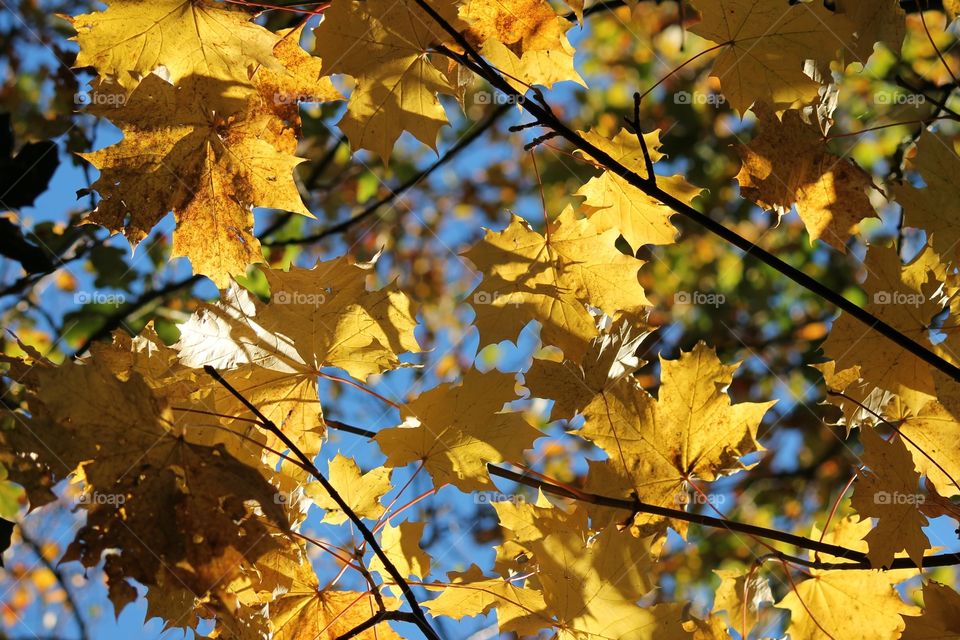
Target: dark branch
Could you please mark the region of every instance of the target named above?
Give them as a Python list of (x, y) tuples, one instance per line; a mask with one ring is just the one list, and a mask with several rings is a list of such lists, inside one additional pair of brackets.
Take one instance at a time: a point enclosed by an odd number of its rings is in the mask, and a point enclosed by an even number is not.
[(292, 452), (296, 455), (305, 467), (348, 517), (383, 565), (395, 584), (399, 587), (411, 609), (416, 624), (429, 640), (441, 640), (440, 637), (430, 625), (416, 597), (406, 580), (379, 545), (373, 533), (302, 450), (254, 405), (221, 376), (213, 366), (206, 365), (203, 370), (220, 384), (239, 401), (259, 420), (262, 427), (276, 437)]

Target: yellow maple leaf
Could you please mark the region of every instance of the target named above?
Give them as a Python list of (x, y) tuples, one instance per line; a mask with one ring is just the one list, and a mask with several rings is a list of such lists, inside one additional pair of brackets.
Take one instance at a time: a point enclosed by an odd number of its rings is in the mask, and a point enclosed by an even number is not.
[(293, 155), (297, 141), (290, 130), (285, 130), (270, 111), (260, 109), (257, 94), (240, 86), (198, 76), (188, 76), (176, 87), (155, 75), (149, 75), (123, 104), (94, 107), (93, 112), (109, 119), (125, 133), (123, 142), (83, 156), (101, 171), (101, 176), (92, 186), (102, 199), (88, 220), (124, 234), (136, 245), (172, 209), (176, 219), (172, 255), (190, 257), (194, 271), (208, 276), (223, 288), (231, 275), (244, 273), (249, 264), (263, 261), (257, 238), (252, 234), (254, 206), (272, 207), (313, 217), (303, 204), (293, 178), (293, 169), (304, 160)]
[(865, 570), (836, 570), (816, 573), (812, 578), (802, 581), (779, 602), (778, 607), (790, 610), (789, 634), (792, 640), (822, 640), (827, 635), (838, 640), (873, 640), (879, 638), (897, 638), (904, 625), (901, 615), (915, 613), (918, 609), (903, 602), (884, 573)]
[(923, 229), (932, 236), (931, 243), (934, 249), (950, 262), (955, 262), (960, 254), (957, 249), (960, 238), (955, 216), (951, 213), (959, 195), (956, 177), (960, 164), (960, 159), (951, 140), (925, 131), (916, 143), (916, 154), (911, 160), (911, 167), (920, 173), (926, 186), (918, 188), (908, 184), (892, 185), (892, 191), (896, 199), (903, 207), (905, 225)]
[(522, 636), (535, 635), (539, 630), (555, 624), (547, 609), (542, 595), (538, 590), (518, 585), (514, 581), (497, 577), (489, 578), (484, 576), (482, 570), (474, 564), (466, 572), (449, 572), (447, 584), (429, 585), (428, 589), (442, 591), (437, 597), (423, 604), (435, 616), (446, 616), (455, 620), (488, 613), (492, 610), (496, 612), (499, 630), (502, 634), (515, 633)]
[[(738, 461), (741, 456), (761, 449), (755, 438), (762, 417), (774, 402), (732, 404), (724, 389), (730, 382), (739, 364), (723, 365), (713, 349), (701, 342), (690, 352), (681, 354), (678, 360), (661, 360), (661, 382), (657, 400), (638, 387), (623, 382), (597, 396), (584, 410), (585, 424), (577, 433), (599, 445), (610, 457), (609, 461), (591, 463), (588, 490), (605, 495), (628, 498), (635, 494), (641, 501), (665, 507), (683, 508), (690, 481), (712, 481), (725, 472), (742, 467)], [(663, 518), (639, 515), (636, 519), (640, 534), (663, 533), (666, 525)], [(682, 534), (687, 530), (684, 522), (678, 522), (672, 525)]]
[(206, 0), (109, 0), (107, 10), (78, 16), (71, 19), (80, 49), (76, 63), (77, 67), (94, 67), (102, 77), (118, 83), (127, 93), (152, 73), (161, 69), (174, 85), (193, 74), (227, 81), (246, 83), (253, 68), (259, 66), (277, 68), (278, 64), (272, 53), (278, 37), (252, 20), (252, 15), (232, 5)]
[(587, 542), (578, 532), (555, 532), (532, 544), (538, 565), (537, 573), (548, 610), (556, 616), (557, 638), (565, 640), (599, 639), (620, 640), (652, 640), (690, 638), (691, 634), (683, 628), (681, 617), (682, 606), (674, 604), (660, 604), (644, 608), (636, 604), (645, 593), (645, 574), (651, 571), (652, 558), (634, 558), (625, 563), (625, 549), (638, 541), (626, 543), (621, 539), (625, 534), (617, 532), (615, 527), (609, 527)]
[(256, 468), (242, 463), (220, 446), (208, 447), (191, 442), (184, 436), (190, 425), (178, 424), (168, 400), (153, 390), (138, 372), (129, 372), (121, 379), (102, 363), (69, 361), (57, 367), (43, 361), (32, 363), (14, 362), (12, 366), (29, 391), (29, 414), (15, 428), (0, 433), (0, 459), (15, 480), (30, 489), (38, 479), (46, 487), (76, 471), (86, 486), (80, 501), (87, 518), (63, 557), (93, 567), (109, 556), (110, 595), (118, 611), (130, 600), (129, 578), (146, 585), (158, 585), (164, 575), (200, 597), (251, 567), (275, 545), (271, 534), (290, 528), (283, 508), (275, 499), (277, 491)]
[(546, 0), (472, 0), (460, 8), (460, 17), (470, 26), (465, 35), (474, 47), (478, 49), (488, 62), (503, 73), (508, 83), (521, 94), (525, 94), (531, 85), (542, 85), (549, 88), (556, 82), (568, 80), (584, 84), (574, 67), (574, 49), (565, 35), (571, 24), (556, 13)]
[(521, 458), (524, 450), (530, 448), (540, 432), (528, 424), (519, 413), (502, 411), (505, 403), (517, 399), (514, 376), (495, 372), (481, 373), (473, 369), (464, 375), (460, 385), (441, 384), (404, 405), (405, 425), (379, 431), (375, 439), (387, 458), (387, 465), (393, 467), (403, 466), (420, 459), (438, 487), (449, 483), (465, 491), (489, 489), (492, 485), (485, 464)]
[(783, 216), (794, 204), (810, 235), (811, 242), (820, 238), (841, 252), (863, 219), (877, 217), (866, 192), (874, 187), (870, 175), (851, 161), (828, 153), (826, 141), (816, 125), (804, 123), (799, 111), (791, 110), (778, 117), (768, 105), (761, 103), (753, 106), (758, 118), (758, 133), (750, 143), (737, 146), (743, 165), (737, 177), (743, 196), (766, 208), (775, 210)]
[[(328, 480), (356, 515), (369, 519), (377, 519), (386, 511), (379, 500), (391, 489), (390, 470), (383, 467), (378, 467), (362, 475), (357, 464), (353, 459), (338, 454), (329, 464)], [(305, 490), (308, 496), (312, 498), (317, 505), (326, 511), (322, 521), (332, 524), (341, 524), (347, 520), (347, 515), (324, 489), (317, 483), (310, 483)]]
[[(724, 95), (741, 115), (755, 102), (768, 102), (778, 112), (810, 103), (816, 96), (821, 83), (818, 76), (830, 77), (829, 64), (853, 39), (854, 25), (848, 17), (828, 10), (819, 2), (800, 2), (785, 5), (778, 0), (698, 0), (695, 4), (702, 16), (702, 21), (690, 27), (690, 31), (724, 47), (715, 61), (711, 76), (719, 79)], [(807, 60), (813, 60), (812, 78), (807, 72)]]
[[(324, 19), (315, 31), (317, 52), (324, 59), (323, 70), (325, 74), (340, 73), (355, 77), (357, 85), (350, 97), (346, 113), (338, 124), (355, 148), (372, 150), (387, 162), (397, 138), (406, 130), (435, 150), (438, 132), (448, 121), (436, 93), (456, 94), (443, 73), (426, 56), (432, 46), (449, 40), (449, 34), (412, 0), (371, 0), (363, 2), (334, 2), (324, 13)], [(452, 26), (462, 29), (453, 0), (443, 0), (430, 5)]]
[[(926, 334), (931, 318), (942, 308), (936, 293), (939, 283), (929, 265), (939, 262), (929, 248), (907, 266), (902, 265), (897, 250), (873, 245), (866, 255), (867, 278), (863, 286), (868, 296), (867, 311), (919, 343), (934, 348)], [(843, 370), (858, 366), (862, 377), (874, 386), (899, 395), (913, 411), (920, 410), (935, 394), (935, 385), (930, 366), (906, 350), (891, 345), (887, 339), (843, 313), (835, 322), (823, 347), (824, 353), (835, 360), (837, 370)]]
[[(591, 179), (574, 194), (586, 198), (582, 209), (601, 230), (614, 229), (620, 232), (634, 251), (647, 244), (662, 245), (675, 243), (678, 231), (669, 220), (674, 211), (643, 192), (612, 171), (605, 171), (600, 175)], [(640, 143), (636, 135), (622, 128), (612, 139), (593, 131), (579, 133), (586, 140), (609, 155), (628, 169), (646, 178), (647, 170)], [(690, 185), (681, 175), (668, 176), (657, 176), (658, 185), (669, 193), (689, 203), (702, 189)], [(661, 145), (659, 130), (643, 134), (652, 161), (656, 162), (665, 156), (658, 151)]]
[(873, 567), (888, 567), (898, 552), (904, 549), (917, 566), (921, 566), (924, 553), (931, 546), (922, 529), (929, 522), (919, 509), (925, 497), (919, 491), (920, 475), (916, 470), (910, 453), (899, 437), (886, 441), (872, 429), (863, 429), (860, 436), (865, 449), (860, 458), (868, 469), (860, 470), (851, 503), (862, 519), (877, 517), (877, 525), (864, 538), (868, 546), (867, 554)]
[[(387, 522), (381, 531), (380, 545), (385, 555), (397, 569), (401, 576), (408, 577), (412, 575), (419, 579), (429, 574), (431, 561), (429, 555), (420, 547), (420, 543), (426, 523), (422, 521), (403, 521), (397, 527)], [(377, 571), (383, 575), (387, 574), (383, 563), (377, 555), (370, 562), (370, 571)]]
[(537, 234), (522, 218), (514, 216), (506, 229), (500, 232), (488, 231), (483, 239), (464, 254), (484, 276), (472, 299), (482, 345), (515, 339), (520, 330), (534, 318), (541, 323), (541, 340), (546, 344), (559, 347), (568, 359), (579, 360), (597, 335), (596, 319), (586, 305), (602, 310), (615, 319), (627, 317), (638, 318), (649, 304), (636, 276), (643, 262), (619, 252), (614, 245), (618, 232), (612, 230), (600, 231), (590, 219), (577, 220), (572, 208), (567, 208), (548, 229), (546, 235)]

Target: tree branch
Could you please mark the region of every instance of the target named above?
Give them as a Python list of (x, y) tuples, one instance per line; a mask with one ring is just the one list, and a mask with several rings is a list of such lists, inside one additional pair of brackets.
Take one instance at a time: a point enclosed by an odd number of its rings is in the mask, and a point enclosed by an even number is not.
[(276, 240), (264, 242), (263, 246), (283, 246), (297, 244), (306, 244), (318, 241), (332, 235), (343, 232), (365, 219), (371, 216), (383, 207), (391, 203), (408, 190), (429, 176), (440, 167), (449, 162), (486, 132), (506, 113), (510, 110), (511, 104), (502, 104), (493, 111), (478, 125), (457, 142), (431, 165), (394, 188), (390, 189), (388, 194), (371, 204), (355, 215), (339, 223), (333, 225), (313, 235), (297, 238)]
[(305, 467), (352, 522), (373, 552), (380, 560), (389, 575), (400, 589), (411, 609), (414, 621), (429, 640), (441, 640), (440, 637), (430, 625), (415, 595), (406, 580), (382, 549), (371, 531), (362, 520), (351, 508), (340, 494), (314, 464), (312, 460), (274, 423), (220, 375), (219, 371), (207, 364), (203, 370), (220, 384), (248, 409), (259, 420), (262, 427), (276, 437), (299, 458)]
[(443, 28), (467, 54), (460, 54), (442, 45), (437, 45), (436, 50), (469, 68), (489, 82), (492, 86), (522, 105), (544, 127), (553, 131), (590, 156), (607, 170), (619, 176), (642, 192), (674, 210), (732, 245), (753, 256), (807, 290), (835, 306), (956, 381), (960, 381), (960, 368), (940, 356), (823, 284), (679, 199), (625, 166), (605, 152), (589, 142), (560, 120), (546, 101), (528, 100), (508, 83), (472, 46), (465, 37), (447, 22), (424, 0), (414, 1)]
[[(811, 551), (817, 551), (850, 561), (841, 563), (828, 563), (800, 558), (777, 552), (777, 556), (789, 562), (817, 568), (830, 569), (868, 569), (872, 567), (866, 553), (773, 529), (687, 511), (645, 503), (641, 501), (615, 498), (571, 489), (488, 463), (487, 468), (490, 474), (557, 496), (626, 511), (632, 514), (643, 513), (666, 517), (716, 529), (722, 529), (786, 543)], [(926, 557), (923, 561), (923, 568), (960, 565), (960, 553), (946, 553)], [(372, 439), (377, 435), (374, 431), (336, 421), (327, 421), (328, 427)], [(896, 558), (888, 569), (917, 568), (910, 558)]]

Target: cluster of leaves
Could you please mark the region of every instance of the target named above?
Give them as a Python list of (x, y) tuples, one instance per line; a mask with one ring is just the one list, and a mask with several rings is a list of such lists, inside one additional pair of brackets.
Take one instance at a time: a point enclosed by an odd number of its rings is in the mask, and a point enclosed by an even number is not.
[[(620, 105), (628, 117), (579, 132), (545, 94), (558, 82), (585, 86), (567, 31), (623, 3), (553, 5), (546, 0), (340, 0), (294, 11), (299, 24), (270, 29), (239, 5), (208, 0), (111, 0), (106, 9), (71, 18), (79, 51), (74, 66), (95, 72), (86, 113), (113, 123), (124, 139), (80, 157), (101, 172), (86, 194), (97, 203), (78, 226), (100, 225), (137, 245), (172, 211), (176, 223), (169, 257), (188, 257), (194, 273), (218, 285), (218, 300), (193, 303), (169, 341), (149, 324), (136, 337), (119, 330), (62, 363), (19, 339), (1, 356), (9, 383), (0, 462), (34, 511), (78, 489), (81, 521), (61, 559), (102, 569), (116, 615), (140, 597), (167, 628), (208, 629), (206, 637), (248, 639), (439, 637), (437, 623), (489, 615), (501, 634), (566, 638), (728, 638), (790, 634), (789, 638), (950, 637), (960, 632), (960, 593), (929, 576), (930, 567), (960, 565), (957, 553), (935, 553), (931, 519), (958, 519), (960, 351), (952, 325), (957, 309), (956, 114), (949, 106), (957, 65), (939, 47), (930, 21), (955, 19), (952, 7), (908, 17), (898, 2), (701, 0), (663, 9), (694, 42), (717, 99), (756, 121), (753, 138), (736, 146), (740, 173), (709, 177), (670, 162), (670, 133), (642, 126), (652, 90)], [(368, 151), (389, 165), (405, 132), (430, 148), (477, 81), (523, 114), (527, 147), (562, 151), (582, 166), (572, 193), (544, 198), (541, 227), (516, 214), (454, 257), (472, 274), (469, 328), (485, 350), (431, 389), (395, 401), (374, 390), (383, 377), (413, 369), (429, 349), (420, 327), (451, 308), (377, 271), (401, 250), (363, 261), (347, 252), (304, 268), (261, 246), (253, 209), (276, 209), (282, 228), (296, 215), (313, 217), (296, 174), (311, 125), (299, 105), (346, 102), (337, 125), (356, 155)], [(844, 311), (805, 342), (826, 336), (816, 377), (832, 403), (816, 421), (834, 437), (851, 475), (823, 488), (833, 501), (791, 530), (782, 518), (748, 525), (713, 504), (725, 482), (759, 478), (772, 456), (761, 443), (781, 418), (773, 391), (742, 401), (734, 386), (755, 372), (696, 339), (677, 354), (641, 359), (663, 332), (649, 271), (678, 255), (697, 256), (696, 237), (679, 241), (683, 219), (756, 257), (779, 277)], [(516, 497), (493, 503), (497, 522), (488, 559), (438, 576), (425, 536), (431, 512), (405, 519), (423, 499), (498, 491), (493, 478), (514, 481)], [(831, 259), (867, 246), (864, 307), (778, 259), (731, 214), (755, 205), (789, 221), (771, 233), (789, 234), (794, 209), (810, 243), (822, 240)], [(885, 71), (932, 110), (907, 122), (858, 115), (852, 77), (886, 55), (898, 59)], [(678, 561), (709, 529), (731, 530), (741, 553), (734, 569), (707, 563), (715, 590), (706, 602), (671, 581)], [(873, 166), (862, 167), (829, 131), (846, 120), (907, 133)], [(348, 388), (398, 420), (389, 426), (348, 424), (328, 417), (337, 392)], [(330, 451), (334, 430), (362, 437), (382, 462), (365, 470), (354, 458)], [(897, 54), (926, 37), (937, 78), (912, 63), (923, 84), (904, 77)], [(483, 362), (505, 342), (529, 346), (520, 368)], [(877, 223), (895, 206), (901, 207), (896, 246), (874, 242)], [(319, 515), (350, 541), (333, 544), (306, 532), (308, 519)], [(51, 263), (32, 269), (18, 255), (26, 286), (57, 267)], [(396, 505), (416, 477), (430, 476), (426, 493)], [(38, 245), (20, 231), (11, 246), (30, 253)], [(730, 288), (749, 296), (753, 282), (743, 277)], [(676, 291), (674, 312), (691, 302), (691, 293)], [(784, 577), (775, 596), (767, 581), (777, 570)]]

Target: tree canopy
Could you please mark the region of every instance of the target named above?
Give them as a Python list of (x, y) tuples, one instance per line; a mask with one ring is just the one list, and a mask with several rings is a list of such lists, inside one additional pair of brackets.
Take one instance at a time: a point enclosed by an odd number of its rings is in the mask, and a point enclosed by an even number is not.
[(960, 100), (960, 4), (887, 0), (338, 0), (302, 3), (238, 0), (20, 0), (0, 19), (0, 311), (6, 331), (0, 338), (0, 638), (189, 637), (234, 640), (558, 638), (562, 640), (960, 638), (960, 345), (955, 323), (960, 316)]

